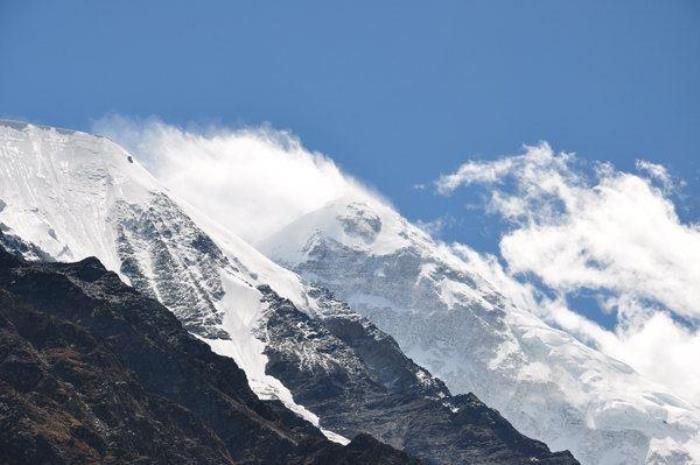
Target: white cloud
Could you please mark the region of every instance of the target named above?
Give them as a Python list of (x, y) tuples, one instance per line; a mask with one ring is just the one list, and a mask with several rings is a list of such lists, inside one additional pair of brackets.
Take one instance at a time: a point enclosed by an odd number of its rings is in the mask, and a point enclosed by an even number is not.
[(662, 165), (641, 159), (636, 160), (636, 169), (645, 173), (657, 180), (668, 190), (673, 188), (674, 184), (672, 179), (666, 168)]
[(437, 183), (437, 188), (440, 193), (445, 194), (449, 194), (462, 184), (466, 183), (483, 182), (495, 182), (512, 169), (512, 159), (506, 158), (497, 161), (488, 163), (470, 162), (465, 163), (454, 173), (440, 177)]
[(452, 226), (454, 223), (454, 218), (448, 215), (444, 215), (428, 221), (422, 220), (416, 220), (415, 223), (416, 226), (428, 234), (433, 237), (439, 237), (442, 232), (448, 227)]
[[(650, 176), (644, 177), (619, 171), (607, 162), (587, 170), (573, 154), (557, 154), (545, 143), (524, 149), (524, 153), (490, 162), (467, 162), (455, 172), (441, 177), (436, 183), (438, 191), (447, 194), (464, 185), (479, 184), (487, 186), (491, 194), (488, 209), (512, 221), (513, 229), (501, 238), (500, 251), (510, 273), (522, 281), (533, 275), (558, 297), (550, 300), (539, 297), (535, 311), (610, 355), (626, 362), (643, 374), (670, 387), (681, 396), (690, 396), (700, 403), (700, 366), (696, 363), (700, 352), (700, 234), (698, 226), (681, 222), (668, 195), (673, 182), (663, 166), (641, 160), (636, 167)], [(584, 289), (594, 292), (619, 317), (615, 331), (609, 331), (571, 310), (567, 304), (567, 297)]]
[(258, 242), (303, 214), (321, 207), (326, 203), (346, 195), (376, 195), (340, 170), (333, 161), (319, 153), (312, 152), (303, 147), (299, 140), (287, 132), (264, 128), (246, 128), (233, 130), (219, 127), (184, 129), (168, 125), (156, 119), (134, 120), (118, 116), (109, 116), (94, 123), (94, 131), (112, 138), (140, 158), (154, 175), (180, 197), (198, 208), (210, 217), (252, 243)]

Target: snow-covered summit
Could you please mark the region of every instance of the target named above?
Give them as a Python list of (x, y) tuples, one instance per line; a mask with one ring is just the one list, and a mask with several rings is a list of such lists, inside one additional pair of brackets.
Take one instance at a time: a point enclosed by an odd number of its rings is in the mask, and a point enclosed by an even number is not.
[(154, 178), (136, 161), (110, 140), (75, 131), (60, 130), (12, 122), (0, 122), (0, 194), (4, 207), (0, 213), (5, 222), (18, 236), (31, 239), (54, 258), (67, 261), (80, 259), (88, 255), (98, 255), (109, 266), (114, 269), (118, 262), (113, 245), (113, 236), (107, 227), (108, 221), (106, 215), (118, 199), (130, 202), (143, 202), (150, 192), (160, 190)]
[[(273, 253), (276, 259), (291, 263), (297, 263), (303, 260), (311, 248), (315, 239), (322, 237), (331, 237), (356, 250), (360, 250), (373, 254), (388, 254), (411, 244), (411, 240), (406, 234), (410, 225), (402, 218), (394, 213), (392, 208), (379, 201), (363, 197), (344, 196), (330, 202), (320, 209), (309, 213), (294, 221), (280, 231), (256, 245)], [(422, 231), (416, 229), (411, 233), (428, 238)]]
[(296, 274), (277, 265), (246, 242), (223, 228), (171, 193), (152, 176), (135, 157), (107, 138), (82, 132), (0, 120), (0, 220), (17, 235), (34, 243), (57, 260), (77, 260), (92, 255), (96, 256), (111, 269), (119, 271), (122, 263), (116, 243), (118, 234), (117, 225), (125, 207), (171, 204), (202, 228), (235, 258), (244, 279), (274, 285), (275, 291), (299, 304), (308, 304), (302, 284)]
[(454, 247), (436, 242), (386, 204), (344, 197), (304, 216), (259, 244), (259, 249), (278, 262), (298, 272), (309, 281), (326, 287), (397, 340), (406, 354), (443, 379), (454, 393), (472, 392), (497, 409), (525, 434), (545, 440), (553, 449), (569, 449), (585, 465), (687, 464), (700, 463), (700, 409), (638, 375), (628, 366), (585, 345), (566, 333), (550, 326), (532, 311), (532, 303), (515, 300), (502, 281), (496, 282), (489, 273), (484, 273), (484, 260), (468, 247)]

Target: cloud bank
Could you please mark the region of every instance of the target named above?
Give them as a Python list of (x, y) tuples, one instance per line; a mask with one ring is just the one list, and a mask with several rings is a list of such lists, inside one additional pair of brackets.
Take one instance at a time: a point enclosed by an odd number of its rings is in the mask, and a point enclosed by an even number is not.
[(97, 120), (93, 125), (94, 132), (110, 137), (136, 155), (158, 179), (178, 196), (198, 208), (210, 217), (253, 244), (267, 237), (298, 217), (342, 196), (378, 196), (351, 177), (343, 173), (333, 161), (321, 154), (307, 150), (291, 133), (263, 127), (236, 129), (214, 127), (185, 129), (166, 124), (156, 119), (139, 120), (113, 115)]
[[(509, 275), (526, 282), (533, 276), (554, 298), (539, 298), (535, 310), (551, 321), (608, 354), (627, 363), (644, 375), (673, 389), (679, 396), (700, 402), (700, 366), (696, 363), (700, 350), (700, 227), (681, 223), (669, 195), (675, 184), (665, 167), (643, 160), (637, 162), (638, 174), (622, 172), (607, 163), (598, 163), (589, 170), (574, 154), (555, 153), (548, 144), (525, 147), (521, 154), (486, 162), (469, 161), (436, 181), (436, 191), (448, 196), (461, 187), (478, 184), (486, 187), (490, 193), (487, 210), (508, 220), (513, 228), (501, 238), (500, 251)], [(617, 325), (611, 332), (570, 309), (568, 299), (583, 291), (595, 294), (602, 311), (616, 313)]]

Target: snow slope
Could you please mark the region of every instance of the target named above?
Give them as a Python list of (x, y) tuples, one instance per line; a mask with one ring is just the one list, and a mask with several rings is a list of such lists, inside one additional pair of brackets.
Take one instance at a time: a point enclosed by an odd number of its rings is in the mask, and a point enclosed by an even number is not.
[(304, 276), (308, 281), (326, 287), (395, 338), (408, 356), (444, 380), (453, 393), (472, 392), (495, 408), (526, 435), (544, 440), (553, 450), (568, 449), (585, 465), (700, 464), (700, 408), (671, 395), (666, 389), (642, 378), (631, 368), (584, 345), (566, 333), (549, 326), (521, 302), (516, 302), (483, 272), (474, 252), (465, 247), (457, 248), (438, 243), (386, 205), (370, 199), (341, 198), (297, 220), (257, 246), (263, 253)]
[[(265, 309), (258, 286), (264, 283), (302, 308), (313, 309), (314, 303), (308, 299), (298, 276), (276, 265), (240, 239), (226, 232), (182, 202), (173, 200), (167, 192), (142, 166), (120, 147), (109, 140), (84, 133), (11, 122), (0, 122), (0, 227), (6, 235), (29, 241), (56, 260), (73, 261), (92, 256), (99, 258), (108, 269), (118, 272), (123, 280), (164, 303), (180, 318), (188, 329), (207, 342), (216, 353), (232, 357), (245, 372), (255, 393), (263, 399), (279, 399), (290, 409), (317, 426), (318, 417), (294, 401), (291, 393), (280, 381), (264, 373), (267, 362), (264, 343), (255, 335)], [(330, 439), (343, 443), (347, 442), (346, 438), (324, 431)]]

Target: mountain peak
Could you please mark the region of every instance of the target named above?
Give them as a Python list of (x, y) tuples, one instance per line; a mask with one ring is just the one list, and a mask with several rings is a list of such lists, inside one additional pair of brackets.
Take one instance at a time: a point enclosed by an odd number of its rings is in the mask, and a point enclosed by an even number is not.
[(305, 260), (315, 241), (321, 238), (339, 245), (371, 255), (380, 255), (392, 253), (417, 243), (430, 242), (430, 238), (422, 231), (409, 223), (391, 207), (381, 200), (367, 196), (352, 196), (348, 195), (329, 202), (320, 208), (304, 215), (264, 240), (255, 244), (263, 253), (274, 258), (285, 265), (293, 266)]
[(0, 171), (0, 199), (5, 206), (0, 213), (0, 222), (11, 228), (13, 233), (31, 241), (55, 259), (76, 260), (94, 254), (95, 249), (111, 269), (119, 263), (105, 237), (105, 230), (97, 225), (106, 223), (105, 217), (117, 201), (141, 202), (152, 193), (164, 190), (157, 181), (138, 163), (129, 163), (129, 153), (108, 139), (77, 131), (66, 131), (23, 123), (6, 122), (0, 126), (0, 162), (6, 168)]
[(549, 325), (533, 308), (511, 297), (486, 263), (448, 245), (433, 240), (386, 204), (358, 202), (354, 199), (340, 199), (302, 217), (258, 245), (263, 252), (316, 285), (328, 288), (332, 293), (397, 340), (403, 352), (444, 381), (454, 394), (473, 393), (503, 413), (518, 429), (531, 436), (545, 440), (553, 449), (569, 449), (584, 464), (610, 465), (656, 463), (651, 457), (669, 455), (671, 464), (691, 464), (700, 424), (700, 409), (673, 396), (664, 388), (644, 379), (631, 368), (578, 341), (574, 337)]

